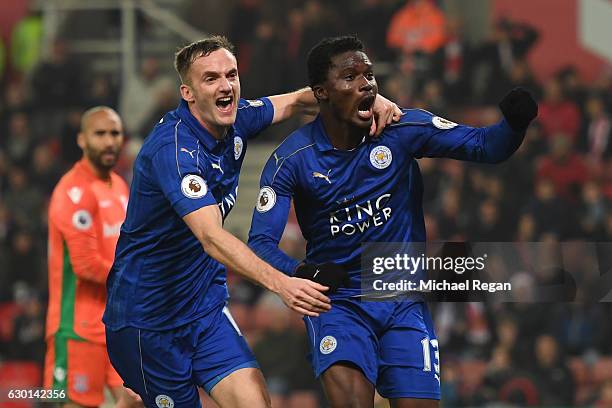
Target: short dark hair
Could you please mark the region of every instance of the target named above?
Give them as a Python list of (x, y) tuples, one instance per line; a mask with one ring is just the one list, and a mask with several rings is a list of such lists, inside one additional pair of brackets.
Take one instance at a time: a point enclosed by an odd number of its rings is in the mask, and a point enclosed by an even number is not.
[(349, 36), (333, 37), (324, 38), (309, 51), (307, 59), (308, 75), (309, 83), (311, 87), (322, 83), (326, 80), (328, 72), (332, 65), (331, 60), (334, 56), (341, 54), (348, 51), (364, 51), (364, 44), (354, 35)]
[(194, 61), (199, 57), (206, 56), (215, 51), (222, 48), (226, 49), (235, 55), (235, 50), (234, 46), (225, 36), (216, 35), (205, 39), (197, 41), (185, 46), (176, 52), (174, 62), (175, 68), (182, 82), (184, 83), (190, 68)]

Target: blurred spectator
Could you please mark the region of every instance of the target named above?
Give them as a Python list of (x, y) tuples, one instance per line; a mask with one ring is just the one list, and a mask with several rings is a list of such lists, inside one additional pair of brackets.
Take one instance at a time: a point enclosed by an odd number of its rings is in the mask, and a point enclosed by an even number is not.
[(476, 63), (483, 71), (481, 80), (480, 93), (485, 103), (497, 103), (508, 90), (508, 86), (512, 71), (516, 60), (524, 59), (527, 53), (535, 43), (539, 36), (537, 31), (528, 24), (511, 21), (507, 19), (500, 19), (495, 26), (491, 40), (485, 43), (476, 50)]
[(443, 45), (445, 38), (445, 16), (432, 0), (408, 0), (405, 5), (393, 15), (387, 33), (387, 45), (391, 48), (395, 48), (402, 52), (405, 56), (410, 56), (416, 51), (421, 51), (430, 54), (434, 52)]
[(116, 108), (118, 104), (118, 100), (117, 89), (112, 83), (108, 75), (95, 75), (91, 82), (89, 94), (84, 105), (88, 107), (97, 106), (108, 106), (112, 108)]
[(535, 196), (530, 200), (525, 209), (525, 215), (530, 216), (531, 220), (535, 222), (535, 241), (539, 240), (543, 234), (553, 234), (559, 237), (564, 238), (567, 234), (568, 227), (566, 223), (571, 223), (572, 219), (568, 219), (570, 212), (568, 204), (556, 194), (553, 182), (547, 178), (542, 178), (537, 181), (535, 188)]
[(608, 112), (606, 112), (602, 99), (597, 96), (591, 96), (588, 100), (586, 106), (586, 117), (585, 124), (586, 130), (584, 144), (584, 149), (590, 162), (594, 164), (599, 164), (603, 161), (612, 157), (612, 143), (611, 136), (612, 124)]
[(283, 87), (283, 79), (282, 71), (285, 57), (283, 54), (283, 44), (277, 36), (278, 31), (271, 20), (262, 20), (256, 25), (249, 70), (244, 76), (245, 78), (242, 82), (242, 88), (241, 92), (244, 97), (253, 98), (280, 93), (287, 91)]
[(360, 38), (364, 43), (367, 48), (367, 55), (375, 61), (386, 61), (392, 59), (393, 55), (391, 51), (387, 48), (385, 39), (387, 30), (397, 2), (393, 0), (359, 0), (349, 3), (350, 20), (348, 26), (354, 30), (358, 30)]
[(497, 346), (493, 351), (483, 379), (482, 385), (476, 397), (477, 402), (482, 403), (494, 403), (499, 402), (500, 397), (499, 392), (509, 380), (513, 378), (516, 374), (516, 370), (513, 366), (514, 361), (511, 356), (510, 351), (506, 348), (502, 346)]
[(25, 83), (24, 81), (14, 80), (6, 84), (4, 95), (4, 105), (2, 109), (4, 115), (9, 116), (15, 113), (28, 113), (30, 110), (29, 101), (27, 100), (28, 94), (26, 90)]
[(15, 302), (19, 310), (14, 320), (14, 334), (12, 344), (10, 345), (12, 358), (23, 361), (33, 361), (41, 364), (43, 363), (45, 347), (44, 340), (44, 309), (36, 294), (27, 285), (16, 285), (15, 292)]
[(604, 240), (604, 225), (606, 210), (606, 203), (602, 195), (599, 185), (593, 181), (589, 181), (582, 187), (582, 196), (579, 219), (580, 219), (581, 235), (584, 239), (596, 241)]
[(536, 223), (534, 218), (532, 214), (526, 213), (521, 215), (519, 219), (517, 232), (516, 237), (516, 241), (521, 242), (532, 242), (536, 241)]
[(230, 35), (229, 37), (236, 47), (238, 63), (240, 67), (241, 75), (248, 73), (251, 67), (250, 61), (254, 55), (252, 46), (257, 42), (254, 39), (256, 27), (260, 21), (262, 0), (238, 0), (237, 4), (234, 8), (232, 15), (231, 24), (229, 31)]
[(49, 57), (40, 63), (33, 72), (32, 83), (33, 100), (35, 101), (38, 108), (55, 110), (61, 108), (79, 106), (83, 101), (83, 94), (81, 91), (84, 87), (85, 68), (79, 63), (69, 54), (66, 42), (62, 40), (56, 40), (52, 46)]
[(4, 193), (6, 192), (7, 188), (8, 175), (8, 171), (10, 163), (1, 143), (0, 144), (0, 204)]
[(538, 101), (541, 97), (542, 91), (540, 86), (536, 81), (526, 59), (517, 59), (513, 62), (509, 77), (509, 82), (507, 85), (507, 89), (511, 89), (517, 87), (522, 87), (528, 89)]
[(10, 189), (5, 196), (5, 203), (18, 227), (36, 229), (40, 224), (43, 202), (44, 199), (40, 190), (36, 188), (34, 183), (29, 179), (27, 174), (21, 167), (12, 167), (9, 172), (9, 185)]
[(436, 50), (432, 57), (432, 66), (433, 74), (436, 79), (440, 80), (444, 88), (444, 94), (452, 104), (461, 103), (465, 103), (465, 95), (469, 93), (471, 88), (472, 64), (473, 57), (471, 48), (467, 42), (463, 37), (463, 31), (462, 22), (458, 16), (449, 16), (446, 21), (446, 40), (443, 45)]
[(552, 78), (546, 84), (544, 90), (544, 99), (539, 103), (538, 120), (542, 126), (544, 137), (552, 141), (560, 134), (567, 135), (573, 147), (577, 140), (581, 117), (577, 106), (573, 101), (569, 100), (563, 94), (558, 79)]
[(542, 335), (536, 338), (534, 353), (535, 353), (535, 360), (533, 368), (530, 370), (537, 384), (541, 405), (571, 406), (574, 402), (574, 380), (565, 360), (560, 352), (558, 344), (554, 337), (547, 335)]
[(437, 115), (446, 116), (448, 108), (444, 93), (444, 90), (441, 82), (437, 80), (431, 79), (424, 82), (421, 94), (422, 102), (426, 110), (434, 112)]
[(62, 169), (59, 167), (58, 162), (54, 160), (53, 153), (47, 144), (40, 144), (35, 148), (32, 156), (30, 173), (31, 175), (31, 179), (44, 195), (44, 197), (49, 197), (51, 194), (57, 182), (61, 177), (62, 173)]
[(561, 87), (562, 93), (567, 98), (575, 102), (581, 110), (587, 97), (587, 91), (581, 79), (577, 70), (574, 66), (568, 66), (559, 70), (556, 77)]
[(597, 408), (606, 408), (612, 406), (612, 379), (605, 381), (601, 386), (598, 397), (594, 405)]
[(169, 74), (160, 74), (159, 67), (159, 61), (155, 58), (146, 58), (142, 63), (140, 74), (131, 78), (127, 84), (123, 84), (122, 91), (120, 97), (120, 113), (125, 122), (124, 124), (128, 134), (143, 138), (143, 134), (138, 133), (144, 128), (148, 130), (152, 127), (154, 123), (147, 123), (153, 113), (158, 111), (163, 95), (169, 91), (176, 95), (175, 81)]
[(460, 211), (462, 206), (461, 204), (459, 190), (451, 188), (443, 192), (441, 201), (442, 203), (440, 211), (436, 216), (436, 218), (439, 223), (439, 231), (441, 239), (452, 241), (460, 241), (464, 239), (462, 232), (464, 229), (464, 220), (462, 220)]
[(82, 157), (82, 152), (77, 143), (77, 136), (81, 128), (81, 116), (83, 112), (81, 109), (70, 109), (67, 113), (63, 124), (60, 131), (59, 142), (59, 153), (64, 169), (68, 169), (70, 167)]
[(24, 113), (15, 113), (10, 116), (8, 124), (8, 138), (6, 142), (6, 150), (11, 163), (21, 166), (27, 165), (31, 160), (34, 144), (27, 115)]
[(477, 216), (471, 222), (471, 227), (468, 233), (468, 239), (473, 241), (486, 242), (497, 242), (510, 239), (511, 237), (505, 236), (499, 212), (499, 205), (495, 200), (488, 199), (480, 204)]
[(553, 330), (559, 341), (568, 354), (573, 355), (587, 355), (590, 353), (596, 353), (595, 355), (606, 351), (606, 343), (610, 340), (607, 336), (608, 329), (599, 322), (606, 321), (606, 316), (601, 307), (597, 305), (585, 301), (585, 299), (579, 299), (578, 301), (570, 303), (562, 303), (555, 305), (554, 309), (551, 314), (551, 319), (554, 323)]
[(40, 287), (42, 282), (44, 282), (44, 275), (41, 269), (41, 255), (36, 245), (34, 238), (30, 232), (24, 229), (20, 229), (13, 235), (11, 250), (8, 261), (8, 269), (12, 275), (9, 282), (21, 282), (27, 284), (28, 288)]
[(294, 68), (294, 78), (298, 81), (292, 86), (302, 86), (307, 80), (306, 65), (307, 55), (311, 48), (324, 37), (339, 35), (345, 33), (344, 19), (340, 17), (336, 8), (334, 8), (333, 2), (329, 2), (320, 0), (306, 0), (302, 8), (302, 26), (299, 51), (296, 58)]
[[(8, 209), (1, 200), (0, 203), (0, 248), (6, 248), (10, 243), (10, 237), (12, 236), (12, 232), (14, 228), (14, 224)], [(8, 273), (9, 272), (8, 268), (2, 268), (4, 273)], [(8, 282), (8, 280), (0, 280), (0, 282)]]
[(571, 142), (568, 136), (561, 134), (556, 134), (551, 141), (551, 150), (550, 154), (543, 157), (539, 164), (536, 175), (536, 179), (540, 180), (544, 178), (551, 180), (555, 188), (556, 194), (574, 204), (577, 203), (580, 190), (580, 185), (588, 179), (589, 175), (588, 169), (581, 156), (572, 150)]
[(41, 54), (43, 27), (42, 17), (38, 11), (31, 10), (20, 21), (16, 23), (11, 32), (11, 43), (10, 47), (11, 53), (11, 66), (17, 73), (23, 76), (30, 74), (38, 62)]

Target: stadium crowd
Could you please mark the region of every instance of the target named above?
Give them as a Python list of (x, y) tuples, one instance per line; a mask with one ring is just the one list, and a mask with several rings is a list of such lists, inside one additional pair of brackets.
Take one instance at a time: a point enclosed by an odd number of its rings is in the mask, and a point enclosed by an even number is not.
[[(323, 36), (356, 32), (369, 47), (368, 54), (385, 69), (378, 77), (381, 93), (401, 106), (425, 109), (454, 121), (476, 126), (492, 124), (500, 118), (495, 102), (511, 87), (523, 86), (531, 90), (539, 101), (539, 115), (518, 152), (502, 166), (472, 165), (450, 160), (419, 159), (425, 187), (424, 203), (428, 240), (494, 242), (507, 241), (530, 242), (612, 242), (612, 70), (603, 71), (597, 80), (586, 84), (573, 66), (561, 67), (557, 73), (541, 82), (532, 75), (527, 56), (539, 35), (532, 27), (510, 20), (498, 20), (488, 41), (472, 45), (463, 38), (460, 18), (445, 14), (434, 1), (364, 0), (345, 8), (346, 1), (267, 2), (251, 0), (238, 1), (226, 26), (220, 28), (236, 44), (244, 97), (269, 95), (301, 87), (306, 82), (305, 63), (307, 50)], [(93, 74), (87, 61), (70, 53), (68, 36), (55, 42), (47, 57), (18, 54), (41, 40), (40, 15), (30, 14), (17, 25), (1, 66), (0, 139), (0, 361), (31, 361), (43, 366), (46, 293), (46, 212), (50, 193), (62, 174), (81, 156), (75, 142), (81, 111), (101, 103), (121, 110), (130, 136), (117, 170), (129, 181), (131, 165), (143, 137), (163, 113), (176, 105), (178, 95), (171, 78), (161, 71), (157, 58), (142, 58), (139, 80), (127, 91), (116, 76)], [(579, 291), (575, 302), (511, 303), (443, 302), (432, 306), (441, 350), (443, 403), (449, 406), (482, 405), (503, 401), (526, 405), (573, 405), (612, 406), (612, 310), (608, 303), (588, 303), (594, 293)], [(277, 406), (319, 407), (320, 391), (304, 356), (307, 346), (302, 320), (283, 306), (280, 300), (230, 273), (231, 311), (256, 354)], [(296, 257), (303, 256), (304, 246), (297, 224), (289, 223), (281, 246)], [(214, 26), (205, 2), (191, 2), (185, 13), (196, 27)], [(515, 285), (545, 283), (547, 278), (517, 271), (513, 276)], [(267, 131), (279, 141), (294, 124)]]

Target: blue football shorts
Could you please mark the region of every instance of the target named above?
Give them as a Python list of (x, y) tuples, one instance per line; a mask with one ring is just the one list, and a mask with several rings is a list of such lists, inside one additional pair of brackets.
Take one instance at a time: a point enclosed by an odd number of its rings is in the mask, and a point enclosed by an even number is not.
[(309, 356), (317, 378), (334, 363), (349, 362), (360, 368), (366, 377), (376, 388), (380, 395), (386, 398), (405, 398), (440, 399), (440, 367), (438, 345), (430, 313), (426, 304), (422, 302), (399, 301), (395, 302), (388, 301), (368, 302), (353, 298), (333, 300), (331, 310), (316, 317), (304, 317), (312, 351)]
[(252, 353), (227, 308), (223, 306), (215, 309), (198, 320), (171, 330), (159, 331), (145, 330), (129, 327), (114, 331), (106, 329), (107, 346), (111, 363), (123, 379), (125, 385), (140, 395), (146, 407), (183, 407), (187, 408), (201, 407), (197, 386), (203, 387), (209, 394), (218, 382), (238, 369), (258, 366)]

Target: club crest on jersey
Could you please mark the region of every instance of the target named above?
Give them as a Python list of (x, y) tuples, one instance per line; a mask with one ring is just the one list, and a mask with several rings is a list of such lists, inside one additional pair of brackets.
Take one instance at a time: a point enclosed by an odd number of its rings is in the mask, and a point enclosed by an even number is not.
[(243, 149), (243, 143), (242, 139), (238, 136), (234, 137), (234, 154), (235, 160), (239, 159), (242, 153)]
[(174, 407), (174, 403), (173, 399), (166, 395), (161, 394), (156, 396), (155, 401), (157, 407), (162, 408), (172, 408)]
[(247, 100), (250, 106), (255, 107), (259, 107), (264, 105), (264, 102), (261, 100)]
[(72, 218), (72, 222), (75, 228), (82, 231), (88, 230), (92, 226), (93, 220), (91, 214), (86, 210), (78, 210), (73, 214)]
[(256, 208), (258, 212), (263, 213), (268, 211), (273, 208), (276, 202), (276, 193), (271, 187), (265, 186), (261, 188), (258, 196)]
[(432, 119), (432, 123), (436, 128), (444, 130), (452, 129), (458, 125), (457, 123), (453, 122), (438, 116), (434, 116)]
[(192, 174), (184, 176), (181, 182), (181, 189), (183, 193), (186, 197), (194, 199), (204, 197), (207, 192), (207, 185), (204, 179), (198, 175)]
[(384, 146), (377, 146), (371, 151), (370, 156), (370, 161), (373, 166), (379, 169), (385, 169), (391, 164), (392, 160), (392, 155), (391, 151), (388, 147)]
[(335, 337), (331, 336), (328, 335), (323, 338), (320, 343), (320, 352), (323, 354), (329, 354), (335, 350), (337, 346), (337, 341)]
[(79, 393), (84, 393), (88, 391), (90, 387), (89, 386), (89, 379), (87, 375), (83, 374), (75, 374), (74, 377), (74, 382), (73, 386), (75, 390)]

